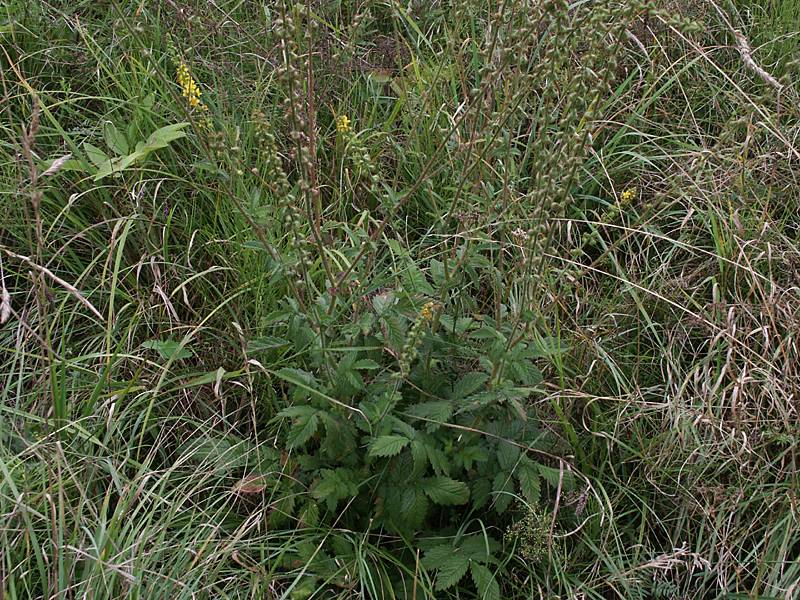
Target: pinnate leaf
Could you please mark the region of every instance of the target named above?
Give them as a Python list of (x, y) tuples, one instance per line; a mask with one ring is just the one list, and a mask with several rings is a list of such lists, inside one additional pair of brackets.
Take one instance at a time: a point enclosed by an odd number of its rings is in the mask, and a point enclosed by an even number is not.
[(469, 498), (469, 489), (465, 483), (446, 477), (429, 477), (423, 480), (423, 490), (434, 503), (441, 505), (458, 505), (465, 504)]
[(500, 600), (500, 591), (498, 583), (491, 571), (485, 566), (477, 562), (473, 561), (470, 566), (471, 577), (478, 591), (478, 600)]
[(394, 456), (400, 453), (404, 447), (411, 441), (406, 437), (398, 435), (385, 435), (374, 439), (369, 445), (369, 455), (373, 457), (387, 457)]

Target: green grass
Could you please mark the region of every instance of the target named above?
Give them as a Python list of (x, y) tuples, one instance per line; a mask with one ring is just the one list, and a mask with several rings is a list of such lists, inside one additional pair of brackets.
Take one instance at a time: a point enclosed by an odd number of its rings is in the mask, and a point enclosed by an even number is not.
[[(795, 598), (800, 592), (798, 371), (799, 223), (796, 2), (713, 4), (663, 1), (647, 16), (634, 3), (533, 1), (272, 3), (12, 2), (0, 9), (0, 207), (0, 282), (8, 297), (0, 341), (0, 598), (552, 598)], [(748, 36), (754, 61), (781, 82), (780, 93), (742, 60), (731, 28)], [(201, 88), (203, 108), (190, 106), (174, 76), (181, 60)], [(350, 117), (350, 130), (336, 131), (341, 114)]]

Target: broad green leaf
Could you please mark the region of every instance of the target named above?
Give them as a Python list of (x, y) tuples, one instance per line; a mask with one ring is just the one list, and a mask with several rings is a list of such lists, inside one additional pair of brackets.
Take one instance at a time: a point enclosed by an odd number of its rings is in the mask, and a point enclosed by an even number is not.
[(316, 381), (314, 375), (310, 372), (295, 368), (286, 367), (279, 370), (275, 373), (279, 378), (300, 388), (306, 389), (309, 388), (316, 389)]
[(495, 577), (487, 567), (477, 562), (473, 561), (470, 566), (471, 577), (478, 591), (478, 600), (500, 600), (500, 592), (499, 585)]
[(287, 418), (299, 418), (303, 417), (308, 418), (318, 413), (318, 409), (307, 405), (297, 405), (288, 407), (280, 411), (277, 416)]
[(450, 471), (451, 466), (448, 457), (439, 449), (429, 444), (425, 446), (429, 461), (437, 475), (447, 475)]
[(394, 435), (381, 436), (371, 441), (369, 445), (369, 456), (376, 457), (387, 457), (394, 456), (400, 453), (404, 447), (408, 444), (410, 440), (404, 436)]
[(511, 470), (515, 467), (520, 455), (520, 448), (514, 444), (504, 441), (500, 441), (498, 445), (498, 452), (497, 456), (500, 467), (505, 470)]
[(516, 381), (526, 386), (537, 386), (542, 382), (543, 376), (540, 370), (531, 362), (527, 360), (518, 360), (509, 364), (509, 369), (512, 373)]
[(541, 475), (553, 489), (557, 489), (559, 485), (559, 480), (561, 480), (561, 487), (563, 491), (571, 491), (575, 489), (575, 479), (573, 473), (565, 468), (563, 472), (563, 478), (562, 480), (561, 469), (550, 467), (543, 465), (537, 465), (538, 470)]
[(183, 130), (190, 124), (186, 122), (182, 122), (165, 126), (155, 131), (150, 135), (145, 143), (143, 150), (150, 151), (165, 147), (172, 141), (185, 137), (186, 133)]
[(444, 266), (443, 262), (436, 259), (431, 259), (430, 264), (430, 268), (431, 276), (435, 284), (439, 286), (443, 285), (445, 282), (445, 273)]
[(173, 358), (177, 360), (191, 358), (194, 354), (188, 347), (181, 347), (181, 343), (174, 340), (168, 339), (163, 341), (156, 340), (152, 340), (142, 343), (141, 347), (147, 349), (157, 351), (162, 358), (168, 360)]
[(408, 526), (413, 530), (419, 529), (427, 515), (429, 503), (427, 498), (422, 491), (413, 487), (408, 487), (402, 492), (401, 509), (401, 513)]
[(484, 387), (489, 377), (485, 372), (468, 372), (454, 385), (451, 397), (455, 400), (463, 399), (469, 396), (478, 390)]
[(99, 148), (87, 142), (84, 142), (83, 146), (88, 159), (98, 168), (102, 168), (110, 162), (109, 157)]
[(358, 492), (358, 487), (354, 480), (353, 473), (348, 469), (326, 469), (321, 472), (321, 477), (313, 487), (310, 495), (319, 500), (326, 500), (329, 510), (334, 511), (340, 499), (355, 496)]
[(490, 497), (491, 491), (491, 483), (486, 477), (481, 477), (471, 482), (471, 488), (472, 504), (473, 508), (478, 509), (486, 505)]
[(467, 317), (459, 317), (455, 319), (449, 315), (441, 314), (439, 322), (443, 329), (449, 333), (462, 334), (468, 331), (474, 322), (474, 319)]
[(319, 419), (316, 413), (311, 415), (299, 417), (292, 426), (287, 436), (287, 447), (290, 449), (296, 448), (304, 444), (316, 433), (319, 426)]
[(470, 560), (485, 563), (490, 561), (493, 553), (498, 550), (499, 544), (491, 537), (478, 534), (463, 537), (459, 545), (461, 550)]
[(325, 435), (319, 450), (331, 459), (339, 461), (352, 456), (356, 449), (355, 427), (352, 421), (341, 417), (322, 412), (320, 415), (323, 420), (325, 428)]
[(353, 368), (359, 370), (376, 370), (381, 368), (381, 365), (375, 361), (370, 359), (360, 359), (353, 364)]
[(289, 345), (289, 341), (281, 338), (270, 336), (264, 336), (247, 341), (247, 352), (252, 353), (263, 352), (269, 350), (283, 347)]
[(126, 156), (113, 160), (106, 161), (98, 170), (93, 179), (94, 181), (98, 181), (112, 174), (118, 174), (126, 169), (145, 156), (145, 153), (137, 151)]
[(442, 563), (437, 572), (435, 582), (435, 590), (440, 591), (450, 588), (459, 582), (466, 573), (470, 565), (470, 561), (464, 554), (451, 549), (451, 555)]
[(383, 316), (396, 302), (396, 298), (393, 292), (385, 292), (374, 295), (372, 299), (373, 308), (378, 316)]
[(469, 489), (465, 483), (446, 477), (440, 476), (438, 477), (432, 477), (423, 479), (422, 484), (423, 490), (434, 503), (441, 505), (458, 505), (465, 504), (469, 498)]
[(301, 526), (310, 527), (316, 527), (319, 523), (319, 506), (315, 501), (310, 501), (305, 504), (298, 517)]
[(514, 486), (513, 479), (510, 473), (502, 471), (495, 476), (493, 483), (493, 505), (498, 514), (504, 513), (507, 509), (514, 497)]
[(494, 328), (484, 324), (483, 326), (473, 330), (468, 335), (469, 338), (477, 340), (486, 340), (499, 341), (505, 344), (506, 338)]
[(438, 428), (440, 424), (447, 423), (453, 412), (453, 407), (451, 403), (446, 401), (431, 401), (417, 404), (409, 408), (408, 413), (414, 416), (424, 419), (426, 428), (429, 432), (433, 431)]
[(129, 147), (128, 142), (124, 134), (117, 129), (113, 122), (109, 121), (104, 122), (103, 130), (104, 138), (107, 146), (118, 155), (124, 155), (129, 153)]
[(422, 294), (428, 296), (433, 296), (434, 290), (428, 282), (423, 272), (413, 263), (409, 263), (402, 275), (402, 279), (405, 290), (412, 294)]
[(405, 343), (406, 339), (406, 329), (404, 321), (395, 315), (384, 315), (381, 320), (386, 330), (386, 340), (391, 348), (399, 352)]
[(541, 485), (539, 471), (535, 465), (526, 460), (521, 462), (515, 470), (514, 474), (518, 479), (521, 491), (526, 500), (532, 505), (537, 505), (540, 499)]
[(484, 446), (473, 443), (464, 446), (457, 454), (458, 458), (463, 464), (465, 469), (472, 469), (474, 464), (479, 463), (483, 463), (489, 460), (489, 454)]
[(425, 551), (422, 559), (422, 563), (425, 568), (429, 570), (434, 570), (439, 569), (442, 565), (446, 563), (455, 550), (451, 544), (448, 543), (435, 546)]

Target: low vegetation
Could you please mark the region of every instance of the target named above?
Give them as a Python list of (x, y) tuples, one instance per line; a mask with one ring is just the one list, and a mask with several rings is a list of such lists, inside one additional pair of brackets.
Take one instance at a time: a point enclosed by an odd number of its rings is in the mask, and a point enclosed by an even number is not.
[(0, 165), (0, 598), (279, 598), (648, 599), (753, 598), (789, 600), (800, 595), (799, 445), (800, 223), (797, 0), (730, 3), (683, 0), (524, 0), (269, 2), (9, 0), (0, 10), (2, 107)]

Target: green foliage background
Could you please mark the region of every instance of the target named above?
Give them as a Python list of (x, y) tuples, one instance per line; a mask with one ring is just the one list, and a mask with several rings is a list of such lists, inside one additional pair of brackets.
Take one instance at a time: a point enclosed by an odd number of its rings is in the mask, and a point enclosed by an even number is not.
[[(792, 598), (800, 592), (798, 489), (798, 186), (797, 3), (595, 0), (250, 2), (8, 1), (0, 9), (0, 129), (0, 597), (22, 598)], [(175, 79), (182, 64), (201, 96)]]

